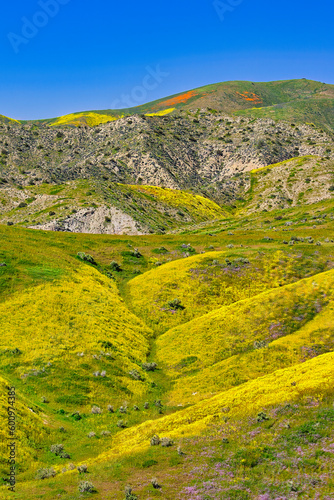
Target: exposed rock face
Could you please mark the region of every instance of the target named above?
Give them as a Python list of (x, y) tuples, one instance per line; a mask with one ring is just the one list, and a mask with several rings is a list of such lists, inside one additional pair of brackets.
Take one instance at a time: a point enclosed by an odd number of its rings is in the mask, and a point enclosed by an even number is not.
[(54, 231), (65, 231), (79, 233), (106, 234), (115, 234), (124, 235), (122, 234), (134, 235), (147, 234), (141, 230), (136, 222), (133, 218), (114, 207), (109, 208), (105, 206), (101, 206), (96, 208), (83, 209), (61, 221), (55, 220), (43, 225), (31, 226), (31, 228), (36, 229)]
[[(127, 184), (145, 184), (180, 189), (194, 189), (217, 200), (224, 200), (224, 191), (216, 184), (233, 175), (302, 155), (334, 155), (333, 141), (330, 135), (311, 125), (301, 125), (293, 127), (288, 123), (265, 119), (233, 118), (217, 113), (213, 114), (204, 110), (200, 112), (179, 112), (172, 116), (151, 118), (138, 116), (128, 117), (93, 128), (51, 128), (46, 126), (16, 125), (0, 125), (0, 184), (16, 183), (21, 186), (37, 185), (44, 182), (58, 184), (71, 180), (92, 178)], [(214, 183), (217, 189), (214, 194), (211, 188)]]

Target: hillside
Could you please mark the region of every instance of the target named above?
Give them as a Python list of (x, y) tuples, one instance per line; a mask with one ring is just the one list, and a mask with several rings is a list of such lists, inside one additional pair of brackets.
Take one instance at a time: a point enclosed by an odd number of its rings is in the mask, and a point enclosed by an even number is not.
[(250, 109), (251, 116), (254, 109), (261, 109), (260, 115), (255, 114), (255, 116), (263, 116), (291, 121), (296, 121), (301, 123), (310, 122), (333, 131), (334, 124), (332, 111), (334, 95), (334, 85), (303, 79), (272, 82), (258, 82), (236, 81), (225, 82), (209, 85), (186, 91), (132, 108), (113, 110), (98, 110), (76, 113), (48, 120), (39, 121), (52, 126), (62, 124), (75, 126), (82, 125), (95, 125), (120, 118), (124, 115), (128, 116), (140, 114), (161, 115), (182, 109), (189, 110), (212, 108), (230, 115), (236, 112)]
[[(150, 482), (155, 475), (162, 488), (159, 495), (168, 500), (198, 498), (234, 498), (256, 499), (261, 495), (288, 495), (292, 486), (305, 495), (327, 498), (331, 491), (333, 428), (333, 241), (334, 207), (332, 199), (273, 211), (270, 221), (266, 212), (194, 223), (186, 233), (121, 236), (39, 231), (1, 224), (0, 273), (1, 303), (0, 377), (16, 389), (18, 431), (24, 454), (19, 458), (18, 483), (14, 499), (50, 498), (79, 499), (82, 495), (78, 490), (79, 481), (88, 480), (97, 489), (94, 498), (124, 499), (124, 487), (129, 483), (139, 499), (154, 498), (155, 491)], [(173, 192), (142, 186), (128, 187), (138, 193), (173, 200)], [(149, 446), (153, 434), (174, 439), (174, 446)], [(6, 472), (6, 449), (1, 449), (2, 478)], [(49, 450), (57, 443), (64, 445), (58, 456)], [(89, 472), (78, 474), (76, 468), (85, 463)], [(302, 456), (303, 464), (296, 479), (295, 470)], [(2, 410), (2, 429), (6, 428), (5, 414)], [(5, 483), (2, 490), (3, 498), (7, 498)]]
[[(205, 111), (193, 113), (181, 111), (176, 114), (160, 117), (138, 117), (125, 118), (93, 128), (63, 128), (29, 125), (0, 125), (0, 222), (47, 229), (116, 234), (140, 234), (154, 232), (167, 232), (206, 220), (224, 218), (229, 214), (246, 213), (259, 209), (287, 208), (289, 204), (312, 203), (332, 197), (334, 148), (332, 135), (312, 125), (293, 126), (267, 119), (231, 118), (216, 112)], [(265, 169), (254, 175), (253, 171), (272, 165), (276, 166), (264, 180)], [(294, 158), (300, 158), (296, 162), (282, 163)]]

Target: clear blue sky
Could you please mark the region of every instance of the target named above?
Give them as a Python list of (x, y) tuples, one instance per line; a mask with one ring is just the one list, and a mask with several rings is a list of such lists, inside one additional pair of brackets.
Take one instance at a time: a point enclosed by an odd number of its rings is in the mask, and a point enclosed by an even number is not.
[[(0, 114), (22, 119), (46, 118), (89, 109), (107, 109), (113, 106), (126, 107), (126, 100), (138, 104), (210, 83), (231, 80), (265, 81), (303, 77), (334, 84), (334, 52), (333, 29), (334, 5), (332, 0), (313, 1), (303, 0), (221, 0), (215, 9), (214, 0), (170, 0), (166, 2), (129, 0), (122, 2), (105, 0), (13, 0), (1, 2), (0, 15)], [(158, 65), (162, 74), (154, 80), (150, 74)]]

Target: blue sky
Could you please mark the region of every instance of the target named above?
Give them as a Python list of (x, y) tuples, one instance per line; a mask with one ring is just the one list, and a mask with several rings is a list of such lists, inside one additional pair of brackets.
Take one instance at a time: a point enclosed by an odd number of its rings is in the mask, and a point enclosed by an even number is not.
[(171, 0), (167, 2), (128, 0), (122, 3), (103, 0), (14, 0), (1, 4), (0, 20), (0, 114), (22, 119), (29, 119), (53, 117), (76, 111), (127, 106), (127, 102), (135, 105), (206, 84), (230, 80), (268, 81), (303, 77), (334, 84), (334, 52), (333, 29), (334, 7), (332, 0), (317, 2), (305, 0)]

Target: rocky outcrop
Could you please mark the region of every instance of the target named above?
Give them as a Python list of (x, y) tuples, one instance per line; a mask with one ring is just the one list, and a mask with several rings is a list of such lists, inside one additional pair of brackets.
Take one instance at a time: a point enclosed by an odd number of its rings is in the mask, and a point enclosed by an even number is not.
[(119, 234), (138, 235), (147, 233), (147, 229), (139, 227), (139, 225), (133, 218), (114, 207), (109, 208), (104, 205), (99, 207), (79, 210), (77, 213), (69, 216), (63, 220), (54, 220), (42, 225), (30, 226), (31, 228), (36, 229), (54, 231), (65, 231), (79, 233), (104, 234)]

